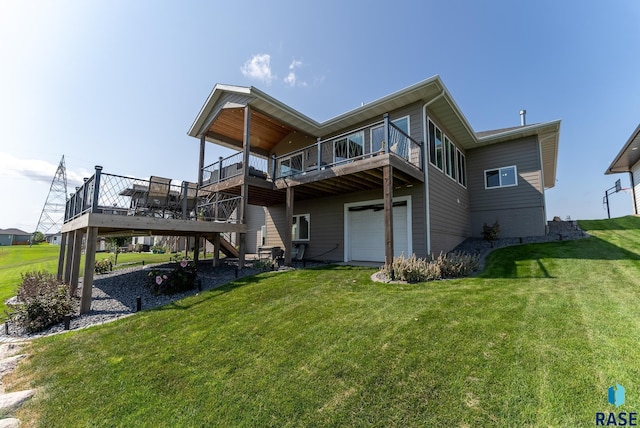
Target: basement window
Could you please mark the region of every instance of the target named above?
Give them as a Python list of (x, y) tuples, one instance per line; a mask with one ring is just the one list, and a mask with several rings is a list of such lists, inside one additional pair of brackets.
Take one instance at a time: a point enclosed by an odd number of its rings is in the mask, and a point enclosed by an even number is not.
[(508, 166), (510, 167), (505, 167), (494, 169), (484, 171), (485, 177), (485, 189), (493, 188), (506, 187), (517, 186), (517, 170), (516, 166)]
[(292, 241), (309, 241), (310, 231), (310, 214), (304, 214), (300, 215), (294, 215), (292, 225)]

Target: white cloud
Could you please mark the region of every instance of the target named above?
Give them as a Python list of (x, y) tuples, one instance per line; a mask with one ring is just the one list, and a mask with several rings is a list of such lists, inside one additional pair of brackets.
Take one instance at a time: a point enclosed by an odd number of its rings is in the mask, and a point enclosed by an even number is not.
[(288, 75), (284, 78), (284, 82), (288, 84), (292, 87), (296, 86), (307, 86), (307, 83), (302, 81), (298, 81), (295, 70), (303, 65), (302, 61), (296, 60), (294, 59), (289, 66), (289, 71)]
[[(0, 152), (0, 176), (3, 176), (16, 179), (23, 179), (45, 183), (50, 185), (58, 168), (58, 164), (53, 164), (43, 160), (33, 159), (24, 159), (18, 158), (10, 154)], [(72, 191), (76, 186), (80, 186), (83, 182), (83, 177), (90, 177), (94, 172), (84, 171), (77, 172), (66, 169), (66, 173), (68, 186), (68, 191)]]
[(269, 54), (257, 54), (245, 62), (244, 66), (241, 69), (242, 74), (247, 77), (261, 81), (263, 81), (268, 84), (277, 77), (272, 74), (270, 62), (271, 58)]

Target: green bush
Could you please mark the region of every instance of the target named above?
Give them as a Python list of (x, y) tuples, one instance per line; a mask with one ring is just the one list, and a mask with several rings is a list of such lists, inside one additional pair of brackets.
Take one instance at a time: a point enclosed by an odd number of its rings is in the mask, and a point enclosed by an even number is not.
[(394, 257), (390, 266), (386, 264), (381, 268), (382, 273), (388, 278), (408, 282), (420, 282), (431, 281), (446, 278), (454, 278), (466, 276), (472, 273), (478, 266), (478, 259), (474, 256), (462, 253), (453, 253), (447, 254), (441, 253), (436, 259), (432, 257), (428, 259), (417, 258), (415, 254), (407, 258), (403, 254), (399, 257)]
[(197, 271), (195, 263), (184, 258), (175, 269), (167, 271), (161, 270), (151, 270), (148, 275), (151, 291), (155, 294), (163, 294), (168, 295), (193, 289), (195, 285)]
[(22, 283), (18, 289), (17, 298), (18, 303), (13, 306), (14, 310), (10, 315), (11, 320), (17, 325), (30, 333), (40, 331), (52, 325), (63, 321), (65, 315), (70, 314), (74, 308), (73, 301), (69, 294), (69, 290), (67, 286), (59, 282), (54, 275), (45, 271), (33, 271), (22, 274)]
[(112, 260), (109, 258), (100, 261), (96, 261), (95, 264), (94, 268), (94, 272), (98, 274), (103, 274), (112, 271), (113, 267)]
[(484, 239), (491, 242), (497, 240), (500, 232), (500, 226), (498, 220), (496, 220), (493, 225), (490, 226), (485, 223), (483, 225), (483, 230), (482, 235)]
[(278, 267), (278, 264), (276, 260), (266, 259), (260, 259), (253, 262), (253, 268), (257, 269), (261, 271), (269, 271), (273, 270)]

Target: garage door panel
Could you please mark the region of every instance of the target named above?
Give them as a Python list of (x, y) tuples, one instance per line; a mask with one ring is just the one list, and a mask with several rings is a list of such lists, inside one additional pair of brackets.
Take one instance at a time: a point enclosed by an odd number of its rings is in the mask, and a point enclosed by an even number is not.
[[(369, 261), (384, 262), (385, 254), (384, 229), (384, 210), (379, 210), (367, 209), (359, 211), (349, 211), (349, 227), (350, 259), (356, 261)], [(398, 206), (393, 208), (394, 246), (394, 255), (398, 256), (402, 254), (409, 255), (408, 242), (407, 206)]]

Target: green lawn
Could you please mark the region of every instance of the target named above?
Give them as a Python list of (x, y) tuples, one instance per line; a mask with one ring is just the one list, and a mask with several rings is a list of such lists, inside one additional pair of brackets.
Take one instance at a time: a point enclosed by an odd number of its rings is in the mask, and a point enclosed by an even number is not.
[[(410, 285), (387, 285), (370, 282), (371, 269), (335, 267), (259, 275), (109, 324), (34, 341), (29, 351), (32, 355), (21, 367), (10, 389), (36, 387), (41, 392), (17, 415), (42, 427), (111, 426), (289, 426), (464, 426), (594, 426), (595, 412), (640, 411), (640, 320), (638, 293), (640, 266), (640, 218), (580, 222), (594, 237), (583, 240), (530, 245), (499, 249), (489, 256), (486, 269), (479, 277)], [(607, 404), (607, 388), (617, 382), (627, 389), (627, 403), (619, 409)]]
[[(13, 246), (0, 246), (0, 321), (5, 319), (5, 301), (16, 294), (17, 289), (21, 282), (21, 274), (32, 270), (44, 270), (56, 274), (60, 247), (56, 245), (50, 245), (46, 243), (29, 246), (25, 245)], [(155, 263), (168, 261), (172, 254), (126, 253), (118, 254), (118, 267), (127, 266), (131, 263)], [(96, 261), (113, 255), (109, 253), (97, 253)], [(81, 259), (81, 276), (84, 268), (84, 255)]]

